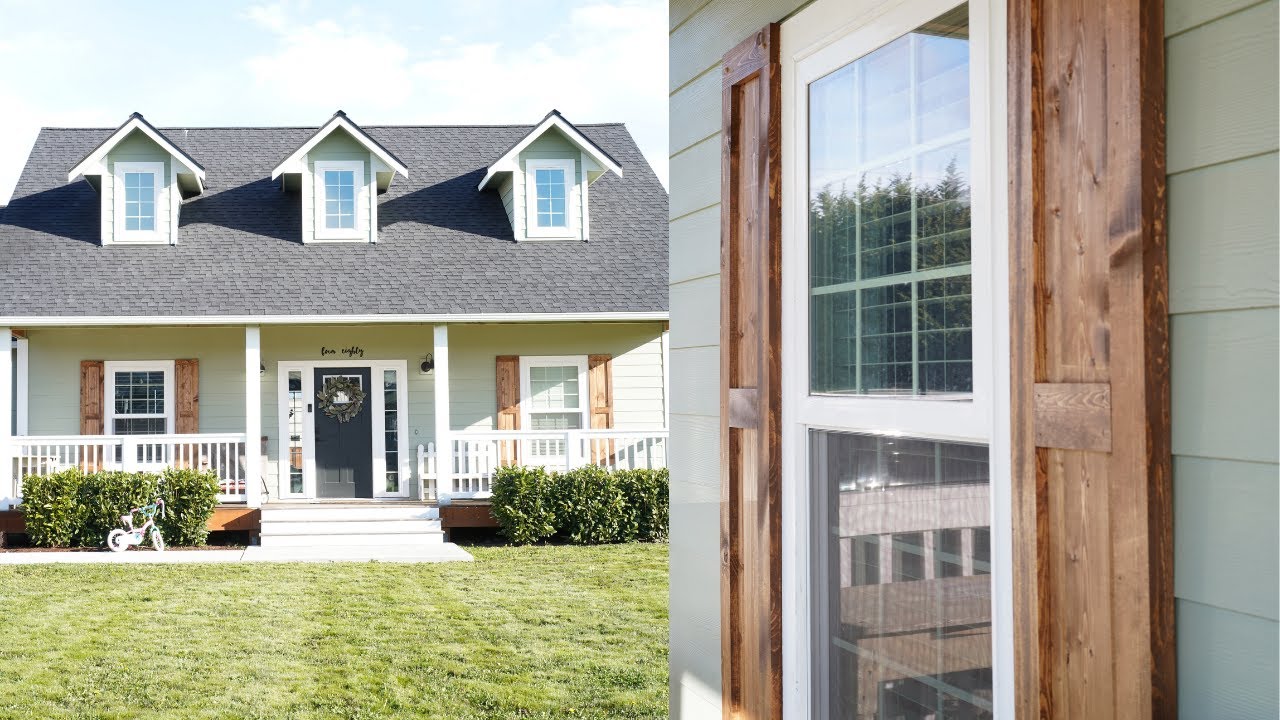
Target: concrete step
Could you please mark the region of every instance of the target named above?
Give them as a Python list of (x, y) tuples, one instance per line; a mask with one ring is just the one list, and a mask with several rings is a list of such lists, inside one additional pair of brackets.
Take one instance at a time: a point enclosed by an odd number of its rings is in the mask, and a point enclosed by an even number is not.
[(281, 548), (286, 547), (303, 548), (382, 547), (409, 548), (444, 545), (444, 532), (429, 532), (407, 533), (391, 535), (385, 534), (326, 534), (294, 535), (286, 534), (270, 535), (264, 532), (260, 538), (261, 548)]
[(370, 521), (393, 520), (435, 520), (439, 518), (439, 510), (436, 506), (398, 504), (381, 506), (376, 504), (341, 506), (321, 505), (288, 505), (274, 506), (267, 504), (261, 508), (261, 518), (263, 523), (278, 521)]
[(393, 535), (441, 531), (441, 521), (433, 519), (354, 520), (264, 520), (261, 525), (261, 535), (287, 535), (362, 534)]

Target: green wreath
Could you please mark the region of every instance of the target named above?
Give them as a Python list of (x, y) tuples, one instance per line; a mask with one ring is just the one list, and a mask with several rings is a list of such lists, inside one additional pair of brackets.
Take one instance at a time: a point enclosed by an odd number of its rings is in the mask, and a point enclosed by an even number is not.
[[(342, 423), (346, 423), (355, 417), (362, 409), (366, 394), (355, 380), (348, 378), (331, 378), (324, 383), (324, 387), (317, 395), (319, 408), (328, 416), (337, 420)], [(347, 402), (341, 403), (335, 402), (341, 392), (346, 395)]]

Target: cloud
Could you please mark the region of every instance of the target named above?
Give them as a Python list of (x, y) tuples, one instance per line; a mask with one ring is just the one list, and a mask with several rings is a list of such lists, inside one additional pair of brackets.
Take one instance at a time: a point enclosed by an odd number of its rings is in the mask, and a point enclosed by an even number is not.
[(410, 48), (366, 12), (350, 12), (340, 22), (329, 18), (298, 20), (299, 11), (285, 4), (255, 6), (247, 11), (246, 18), (275, 37), (275, 46), (243, 62), (255, 90), (264, 102), (285, 102), (315, 113), (313, 123), (340, 107), (362, 123), (533, 123), (554, 107), (576, 122), (625, 121), (664, 185), (667, 177), (667, 83), (666, 12), (663, 3), (621, 1), (596, 2), (572, 8), (560, 29), (552, 35), (525, 39), (516, 31), (502, 37), (461, 40), (455, 27), (433, 39), (417, 37)]

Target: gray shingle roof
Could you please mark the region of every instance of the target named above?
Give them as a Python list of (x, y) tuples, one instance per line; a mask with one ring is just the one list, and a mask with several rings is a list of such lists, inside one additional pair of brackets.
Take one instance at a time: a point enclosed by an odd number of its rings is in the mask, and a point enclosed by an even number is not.
[(207, 170), (206, 193), (183, 203), (178, 246), (102, 247), (99, 242), (99, 197), (86, 181), (66, 182), (69, 168), (113, 131), (106, 129), (42, 129), (7, 208), (0, 215), (0, 316), (160, 316), (662, 312), (667, 310), (667, 194), (622, 124), (577, 126), (623, 165), (624, 177), (607, 174), (590, 187), (591, 241), (516, 243), (497, 192), (475, 190), (491, 161), (529, 132), (533, 126), (365, 127), (365, 131), (406, 163), (411, 172), (378, 199), (379, 243), (301, 245), (301, 199), (270, 180), (272, 165), (302, 144), (317, 128), (167, 128), (162, 131)]

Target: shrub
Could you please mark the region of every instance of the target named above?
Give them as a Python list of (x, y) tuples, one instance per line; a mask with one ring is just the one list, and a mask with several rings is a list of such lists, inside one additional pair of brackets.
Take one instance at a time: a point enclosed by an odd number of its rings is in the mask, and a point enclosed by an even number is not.
[(637, 540), (649, 542), (666, 541), (669, 530), (669, 471), (664, 468), (659, 470), (644, 469), (616, 471), (615, 477), (624, 499), (624, 516), (622, 524), (623, 540)]
[(207, 537), (207, 523), (216, 504), (218, 485), (214, 473), (189, 470), (168, 470), (163, 475), (109, 471), (87, 473), (74, 468), (44, 477), (31, 476), (24, 479), (22, 506), (28, 535), (33, 545), (48, 547), (95, 547), (103, 545), (108, 532), (121, 525), (120, 518), (133, 508), (145, 505), (160, 497), (166, 501), (166, 515), (156, 520), (168, 544), (176, 546), (203, 544)]
[(216, 507), (219, 488), (217, 476), (213, 472), (170, 468), (163, 473), (159, 480), (159, 496), (166, 502), (165, 516), (156, 520), (167, 543), (177, 546), (197, 546), (206, 544), (208, 533), (208, 521)]
[(24, 478), (22, 486), (23, 501), (21, 506), (28, 536), (32, 544), (44, 547), (66, 547), (72, 545), (84, 523), (83, 507), (79, 497), (79, 488), (82, 481), (82, 474), (78, 468), (46, 476), (33, 476)]
[(551, 536), (556, 531), (549, 497), (551, 478), (543, 467), (504, 466), (495, 472), (492, 484), (491, 511), (498, 522), (504, 535), (513, 543), (519, 545), (534, 543)]
[(624, 540), (622, 523), (625, 512), (623, 495), (613, 475), (599, 466), (589, 465), (564, 473), (554, 475), (552, 479), (552, 507), (557, 534), (576, 544), (598, 544)]

